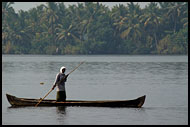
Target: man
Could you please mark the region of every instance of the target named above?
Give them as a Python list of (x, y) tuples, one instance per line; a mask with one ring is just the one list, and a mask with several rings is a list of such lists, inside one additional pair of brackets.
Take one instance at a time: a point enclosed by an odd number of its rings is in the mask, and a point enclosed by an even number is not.
[[(56, 76), (56, 78), (54, 84), (52, 88), (53, 91), (56, 86), (57, 88), (57, 92), (56, 101), (58, 102), (65, 101), (66, 100), (66, 96), (65, 83), (67, 80), (68, 75), (65, 75), (66, 68), (64, 67), (65, 66), (61, 67), (60, 71)], [(59, 81), (62, 80), (61, 82)], [(59, 82), (61, 83), (58, 83)]]

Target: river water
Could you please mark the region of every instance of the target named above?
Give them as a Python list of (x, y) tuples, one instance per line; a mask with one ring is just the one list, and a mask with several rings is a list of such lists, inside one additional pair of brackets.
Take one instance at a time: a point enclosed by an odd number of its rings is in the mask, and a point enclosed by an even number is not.
[[(89, 125), (143, 125), (174, 125), (172, 124), (184, 125), (188, 125), (188, 56), (169, 56), (135, 55), (66, 55), (62, 56), (42, 55), (2, 55), (2, 124), (5, 125)], [(82, 61), (86, 61), (81, 66), (68, 77), (66, 84), (67, 100), (120, 100), (133, 99), (146, 94), (146, 99), (142, 108), (120, 108), (98, 107), (28, 107), (12, 108), (5, 97), (6, 93), (19, 97), (30, 98), (41, 98), (45, 96), (52, 86), (56, 75), (58, 73), (61, 66), (65, 66), (67, 68), (66, 73), (68, 73)], [(47, 99), (55, 99), (56, 93), (56, 89), (48, 95)], [(44, 86), (39, 83), (44, 81)]]

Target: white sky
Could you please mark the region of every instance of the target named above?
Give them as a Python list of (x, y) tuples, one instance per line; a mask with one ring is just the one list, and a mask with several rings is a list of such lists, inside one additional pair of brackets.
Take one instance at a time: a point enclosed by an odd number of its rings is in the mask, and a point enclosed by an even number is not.
[[(15, 10), (17, 12), (22, 9), (22, 10), (26, 11), (37, 6), (42, 4), (46, 5), (46, 2), (13, 2), (15, 3), (11, 5)], [(109, 7), (112, 7), (118, 4), (118, 5), (120, 4), (124, 4), (125, 6), (127, 2), (99, 2), (103, 4), (104, 4)], [(137, 3), (139, 4), (141, 8), (143, 8), (150, 2), (135, 2), (133, 3)], [(64, 2), (64, 3), (66, 6), (74, 4), (77, 4), (77, 2)]]

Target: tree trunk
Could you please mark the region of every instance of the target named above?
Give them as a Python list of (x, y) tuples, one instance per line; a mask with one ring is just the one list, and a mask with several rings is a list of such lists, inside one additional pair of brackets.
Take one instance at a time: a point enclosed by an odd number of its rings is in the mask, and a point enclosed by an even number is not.
[(156, 50), (157, 48), (157, 39), (156, 32), (154, 34), (155, 44)]

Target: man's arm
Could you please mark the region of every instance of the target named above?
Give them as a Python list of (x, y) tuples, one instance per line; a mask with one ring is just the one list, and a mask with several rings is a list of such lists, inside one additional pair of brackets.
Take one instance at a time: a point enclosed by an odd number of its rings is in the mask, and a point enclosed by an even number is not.
[(53, 85), (52, 89), (53, 91), (56, 86), (57, 82), (59, 82), (59, 72), (56, 76), (55, 81)]
[(68, 74), (66, 75), (65, 76), (64, 81), (66, 82), (67, 81), (67, 77), (70, 75)]

